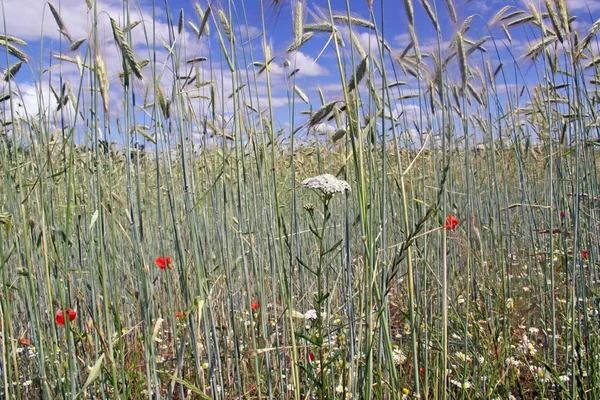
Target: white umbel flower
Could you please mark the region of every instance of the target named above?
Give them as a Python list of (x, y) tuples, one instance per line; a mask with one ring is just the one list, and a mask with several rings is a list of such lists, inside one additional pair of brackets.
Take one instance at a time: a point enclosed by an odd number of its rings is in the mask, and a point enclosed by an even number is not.
[(310, 189), (319, 190), (325, 194), (331, 195), (337, 193), (343, 193), (350, 190), (350, 185), (346, 181), (339, 179), (334, 176), (330, 174), (324, 174), (309, 178), (308, 178), (301, 182), (299, 186), (301, 188), (306, 188)]

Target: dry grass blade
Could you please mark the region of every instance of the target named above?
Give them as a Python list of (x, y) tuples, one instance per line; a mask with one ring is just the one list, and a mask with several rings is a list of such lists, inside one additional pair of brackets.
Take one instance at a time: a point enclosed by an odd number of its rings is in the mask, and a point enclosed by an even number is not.
[(59, 32), (65, 36), (69, 42), (73, 42), (72, 38), (69, 34), (67, 28), (58, 11), (52, 3), (48, 2), (48, 5), (53, 16), (59, 28)]
[(454, 24), (456, 24), (458, 20), (456, 10), (454, 5), (453, 0), (444, 0), (444, 2), (447, 8), (449, 15), (450, 18)]
[(86, 37), (79, 39), (78, 40), (73, 42), (70, 47), (70, 51), (77, 51), (82, 44), (86, 41)]
[(11, 79), (18, 73), (22, 66), (22, 62), (20, 61), (19, 61), (8, 68), (4, 73), (4, 81), (7, 82)]
[(426, 12), (429, 18), (433, 24), (436, 30), (436, 32), (440, 32), (440, 27), (437, 18), (433, 9), (431, 5), (428, 0), (420, 0), (421, 4), (423, 8)]
[(321, 122), (331, 113), (338, 101), (332, 101), (325, 104), (318, 109), (310, 118), (308, 122), (309, 127), (313, 127)]
[(142, 80), (143, 78), (141, 73), (141, 69), (139, 65), (136, 61), (131, 47), (125, 38), (123, 32), (114, 19), (110, 18), (112, 28), (114, 37), (117, 44), (120, 49), (125, 62), (131, 69), (133, 73), (138, 79)]
[(351, 79), (348, 85), (348, 92), (350, 92), (356, 88), (360, 83), (364, 77), (366, 73), (368, 66), (368, 57), (364, 57), (359, 64), (355, 73)]

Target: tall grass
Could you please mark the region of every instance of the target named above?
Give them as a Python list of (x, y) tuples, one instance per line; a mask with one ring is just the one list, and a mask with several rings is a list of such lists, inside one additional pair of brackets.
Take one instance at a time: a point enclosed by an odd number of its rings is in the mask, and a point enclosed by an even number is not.
[[(389, 39), (397, 32), (382, 22), (395, 4), (366, 2), (366, 15), (358, 16), (354, 2), (346, 1), (344, 9), (314, 7), (303, 2), (260, 2), (259, 12), (244, 2), (198, 3), (193, 14), (154, 3), (146, 10), (125, 2), (119, 15), (109, 15), (87, 0), (89, 31), (85, 39), (71, 37), (60, 4), (47, 4), (55, 25), (41, 30), (60, 29), (60, 40), (51, 47), (42, 35), (37, 66), (25, 42), (5, 29), (0, 38), (5, 68), (1, 102), (0, 269), (1, 398), (379, 398), (598, 398), (600, 390), (598, 359), (598, 200), (597, 31), (600, 23), (575, 25), (564, 0), (502, 8), (488, 21), (461, 16), (452, 0), (445, 0), (443, 11), (426, 0), (404, 2), (409, 44), (398, 50)], [(318, 45), (320, 56), (335, 60), (337, 91), (311, 87), (294, 55), (309, 43)], [(291, 14), (288, 49), (274, 48), (271, 35), (279, 13)], [(428, 16), (435, 33), (435, 44), (419, 39), (415, 14)], [(33, 82), (38, 108), (26, 109), (25, 88)], [(278, 94), (286, 92), (287, 119), (281, 120)], [(484, 27), (485, 36), (474, 38), (472, 26)], [(254, 12), (262, 18), (257, 28), (248, 22)]]

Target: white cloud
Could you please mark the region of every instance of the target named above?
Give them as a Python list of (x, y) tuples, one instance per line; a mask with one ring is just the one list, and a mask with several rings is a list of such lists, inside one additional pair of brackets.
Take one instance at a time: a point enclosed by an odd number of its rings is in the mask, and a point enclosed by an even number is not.
[(567, 6), (570, 10), (575, 11), (581, 11), (579, 10), (594, 12), (600, 10), (600, 0), (566, 0)]
[(307, 76), (312, 77), (321, 76), (325, 76), (329, 74), (328, 70), (317, 62), (315, 59), (307, 55), (300, 51), (296, 51), (298, 52), (291, 53), (289, 59), (291, 63), (291, 69), (299, 69), (299, 76)]

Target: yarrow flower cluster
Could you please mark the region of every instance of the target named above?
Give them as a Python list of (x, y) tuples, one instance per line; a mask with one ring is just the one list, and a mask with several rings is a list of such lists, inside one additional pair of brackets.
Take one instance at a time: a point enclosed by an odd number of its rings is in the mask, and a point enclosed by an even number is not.
[(317, 315), (316, 310), (312, 309), (310, 310), (308, 310), (304, 315), (304, 319), (312, 321), (313, 320), (317, 319)]
[(334, 176), (330, 174), (324, 174), (309, 178), (308, 178), (301, 182), (299, 186), (300, 188), (304, 188), (318, 190), (328, 195), (332, 195), (336, 193), (343, 193), (351, 190), (349, 185), (346, 181), (339, 179)]
[(406, 357), (402, 350), (396, 347), (393, 350), (393, 361), (395, 365), (401, 365), (406, 361)]

